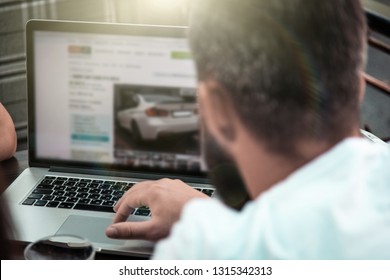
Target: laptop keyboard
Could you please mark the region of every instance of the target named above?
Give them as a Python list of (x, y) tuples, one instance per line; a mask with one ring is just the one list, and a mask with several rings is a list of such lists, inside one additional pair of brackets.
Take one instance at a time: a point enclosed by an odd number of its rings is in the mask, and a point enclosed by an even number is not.
[[(40, 182), (22, 203), (24, 205), (28, 205), (40, 207), (44, 207), (68, 209), (84, 210), (106, 212), (114, 212), (113, 208), (122, 195), (134, 185), (134, 182), (96, 180), (82, 178), (46, 176)], [(149, 207), (141, 207), (134, 210), (132, 214), (142, 216), (151, 216)], [(212, 197), (214, 190), (205, 188), (194, 188)]]

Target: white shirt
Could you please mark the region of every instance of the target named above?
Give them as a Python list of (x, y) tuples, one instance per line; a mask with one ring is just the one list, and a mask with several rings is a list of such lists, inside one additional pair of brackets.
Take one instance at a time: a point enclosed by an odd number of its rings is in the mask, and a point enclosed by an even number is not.
[(175, 224), (169, 237), (157, 244), (154, 259), (390, 259), (390, 145), (384, 144), (372, 143), (365, 139), (351, 138), (343, 141), (327, 152), (296, 171), (287, 178), (275, 185), (252, 202), (248, 203), (240, 213), (225, 206), (217, 200), (194, 200), (185, 207), (179, 222)]

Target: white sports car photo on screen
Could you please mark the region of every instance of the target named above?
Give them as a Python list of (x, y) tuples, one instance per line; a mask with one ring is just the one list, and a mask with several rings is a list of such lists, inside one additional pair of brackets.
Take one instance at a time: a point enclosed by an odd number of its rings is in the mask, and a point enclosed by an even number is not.
[(121, 103), (117, 110), (116, 116), (118, 125), (122, 128), (128, 130), (132, 135), (134, 142), (138, 143), (144, 141), (158, 140), (159, 138), (164, 136), (185, 133), (196, 132), (199, 127), (199, 119), (194, 89), (189, 95), (188, 90), (153, 87), (130, 87), (126, 90), (121, 90), (117, 99)]

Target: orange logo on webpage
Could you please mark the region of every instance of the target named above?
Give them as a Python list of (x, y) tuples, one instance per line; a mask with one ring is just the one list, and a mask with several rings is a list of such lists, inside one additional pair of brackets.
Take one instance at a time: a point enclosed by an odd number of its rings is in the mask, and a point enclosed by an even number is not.
[(92, 53), (92, 48), (89, 46), (84, 46), (70, 45), (68, 48), (68, 52), (72, 54), (88, 54), (88, 55)]

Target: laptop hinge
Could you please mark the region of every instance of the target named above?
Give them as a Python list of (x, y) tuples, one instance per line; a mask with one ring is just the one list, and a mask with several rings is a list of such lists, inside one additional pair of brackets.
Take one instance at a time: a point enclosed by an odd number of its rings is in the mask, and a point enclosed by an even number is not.
[(75, 173), (85, 175), (93, 175), (100, 176), (115, 177), (134, 178), (144, 180), (154, 180), (164, 178), (179, 179), (189, 183), (210, 184), (210, 181), (206, 178), (200, 178), (180, 175), (164, 174), (153, 173), (153, 174), (137, 172), (110, 171), (99, 169), (77, 168), (66, 167), (60, 166), (50, 166), (49, 171), (53, 172), (68, 173), (74, 176)]

